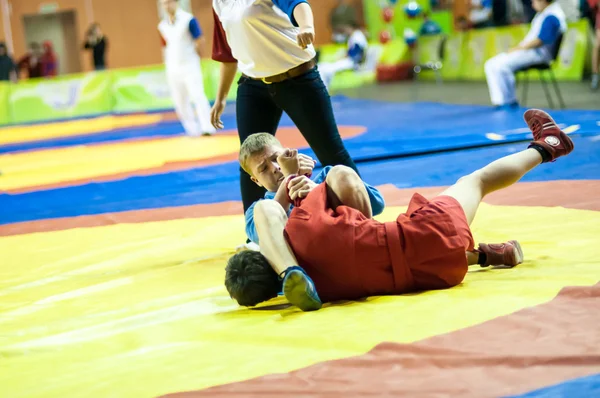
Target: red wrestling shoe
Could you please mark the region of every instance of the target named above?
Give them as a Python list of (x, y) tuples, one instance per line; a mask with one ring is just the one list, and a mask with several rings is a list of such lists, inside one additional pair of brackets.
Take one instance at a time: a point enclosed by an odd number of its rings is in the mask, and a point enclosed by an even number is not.
[(486, 267), (498, 265), (503, 265), (513, 267), (523, 262), (523, 253), (520, 245), (517, 240), (513, 240), (500, 244), (490, 244), (480, 243), (478, 249), (479, 252), (483, 252), (486, 256), (486, 260), (484, 264), (481, 264), (482, 267)]
[(535, 109), (528, 109), (524, 115), (524, 119), (532, 132), (535, 140), (528, 147), (533, 148), (539, 151), (542, 155), (544, 163), (555, 161), (558, 157), (566, 155), (573, 151), (574, 147), (573, 141), (561, 130), (549, 114), (541, 110)]

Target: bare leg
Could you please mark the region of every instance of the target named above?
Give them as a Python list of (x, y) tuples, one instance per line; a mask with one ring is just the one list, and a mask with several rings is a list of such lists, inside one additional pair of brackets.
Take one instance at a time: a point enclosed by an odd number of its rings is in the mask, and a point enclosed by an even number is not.
[(272, 200), (261, 200), (255, 206), (254, 215), (255, 223), (260, 243), (260, 252), (263, 254), (277, 274), (281, 274), (288, 268), (297, 265), (297, 261), (293, 253), (284, 236), (284, 229), (287, 222), (287, 216), (280, 204)]
[(467, 251), (466, 254), (467, 259), (468, 263), (469, 266), (478, 264), (479, 257), (479, 253), (471, 252)]
[(504, 157), (493, 162), (469, 175), (459, 179), (457, 183), (450, 187), (440, 194), (450, 196), (456, 199), (461, 205), (466, 215), (469, 224), (473, 221), (480, 202), (488, 194), (500, 189), (505, 188), (519, 181), (524, 175), (542, 162), (542, 158), (539, 152), (532, 148)]
[(339, 165), (332, 168), (327, 175), (326, 181), (328, 188), (328, 197), (333, 209), (339, 205), (345, 205), (361, 211), (367, 218), (372, 218), (372, 209), (368, 194), (363, 181), (354, 170), (346, 166)]
[(313, 282), (299, 265), (295, 256), (284, 236), (284, 229), (287, 222), (287, 215), (279, 203), (273, 200), (262, 200), (257, 203), (254, 212), (255, 223), (260, 242), (260, 251), (278, 275), (284, 275), (282, 287), (285, 295), (289, 302), (304, 311), (319, 310), (322, 305)]

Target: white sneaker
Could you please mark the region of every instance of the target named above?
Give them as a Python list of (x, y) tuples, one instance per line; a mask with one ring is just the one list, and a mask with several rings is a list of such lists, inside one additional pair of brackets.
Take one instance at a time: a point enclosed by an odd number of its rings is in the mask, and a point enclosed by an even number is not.
[(236, 253), (239, 252), (247, 250), (256, 251), (260, 251), (260, 246), (253, 242), (249, 242), (238, 246), (235, 249)]

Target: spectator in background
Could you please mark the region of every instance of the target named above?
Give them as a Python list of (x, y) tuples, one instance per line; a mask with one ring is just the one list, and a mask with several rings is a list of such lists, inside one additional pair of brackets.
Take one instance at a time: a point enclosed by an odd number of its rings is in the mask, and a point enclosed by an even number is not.
[(599, 87), (600, 50), (600, 0), (588, 0), (588, 4), (591, 10), (591, 13), (594, 17), (593, 21), (595, 26), (595, 43), (593, 47), (592, 54), (592, 73), (591, 88), (596, 91)]
[(17, 69), (13, 59), (8, 53), (7, 45), (3, 42), (0, 42), (0, 81), (8, 81), (17, 82)]
[(42, 67), (41, 58), (42, 54), (40, 45), (35, 42), (31, 42), (29, 50), (18, 62), (18, 70), (25, 69), (28, 71), (28, 78), (38, 78), (42, 76)]
[(84, 45), (84, 49), (92, 51), (94, 68), (98, 71), (106, 69), (105, 55), (108, 43), (106, 38), (103, 34), (100, 27), (98, 23), (93, 23), (88, 30), (86, 39)]
[(42, 75), (44, 77), (50, 77), (57, 76), (58, 72), (58, 61), (55, 53), (54, 52), (52, 43), (49, 41), (45, 41), (43, 44), (44, 53), (42, 55), (40, 59), (41, 63)]
[(342, 57), (334, 62), (322, 63), (318, 64), (318, 69), (324, 82), (326, 87), (329, 88), (331, 81), (336, 74), (343, 71), (357, 69), (362, 65), (366, 58), (368, 43), (366, 36), (357, 24), (347, 25), (338, 27), (341, 33), (347, 37), (347, 49)]
[(332, 38), (335, 43), (343, 43), (347, 40), (347, 36), (343, 34), (347, 26), (354, 26), (358, 24), (357, 12), (355, 8), (352, 4), (352, 0), (338, 0), (338, 5), (333, 9), (330, 17), (333, 36)]
[(217, 130), (212, 126), (210, 117), (211, 107), (204, 91), (204, 81), (201, 66), (201, 59), (200, 54), (205, 41), (201, 28), (196, 18), (179, 7), (177, 0), (161, 0), (162, 5), (165, 12), (165, 18), (159, 23), (158, 27), (164, 50), (164, 58), (167, 80), (172, 95), (176, 113), (186, 132), (190, 136), (212, 135)]
[(553, 56), (553, 51), (560, 35), (566, 31), (566, 18), (559, 4), (552, 0), (533, 0), (533, 5), (538, 12), (532, 22), (529, 32), (521, 43), (516, 47), (511, 49), (506, 53), (499, 54), (488, 60), (485, 64), (485, 72), (492, 104), (501, 107), (518, 107), (515, 90), (515, 71), (534, 64), (550, 62)]
[(469, 17), (472, 28), (477, 29), (488, 27), (492, 26), (492, 0), (471, 0), (471, 7)]

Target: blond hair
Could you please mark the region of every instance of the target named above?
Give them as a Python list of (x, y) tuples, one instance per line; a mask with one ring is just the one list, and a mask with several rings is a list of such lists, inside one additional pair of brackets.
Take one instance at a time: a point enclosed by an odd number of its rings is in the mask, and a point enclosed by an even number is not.
[(255, 155), (262, 153), (268, 145), (273, 145), (282, 147), (281, 143), (272, 135), (268, 133), (255, 133), (246, 138), (246, 140), (242, 143), (239, 154), (239, 162), (241, 166), (248, 174), (253, 176), (248, 164), (250, 158)]

